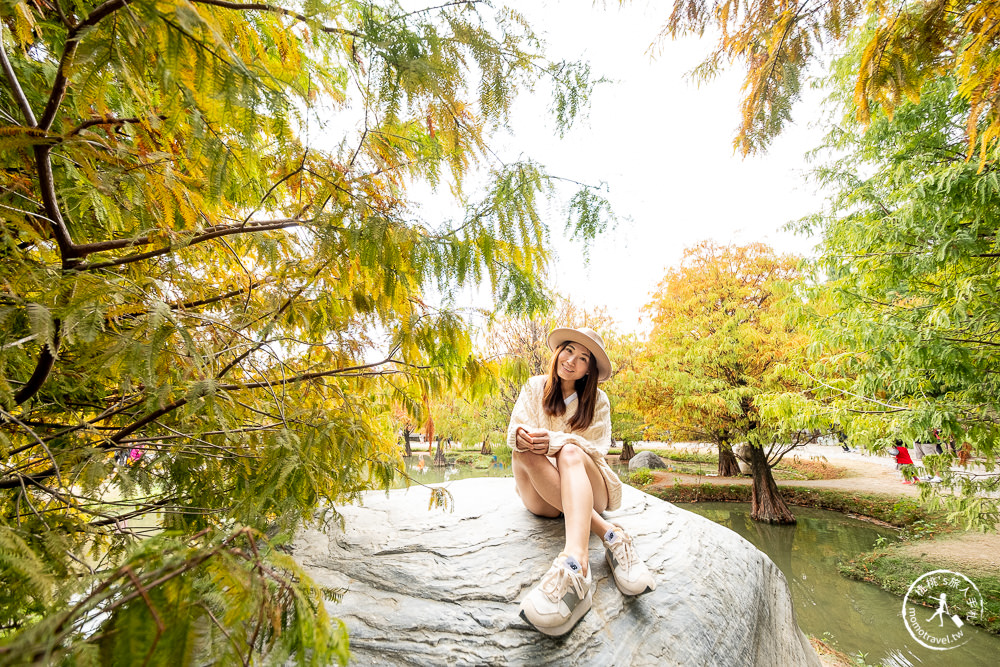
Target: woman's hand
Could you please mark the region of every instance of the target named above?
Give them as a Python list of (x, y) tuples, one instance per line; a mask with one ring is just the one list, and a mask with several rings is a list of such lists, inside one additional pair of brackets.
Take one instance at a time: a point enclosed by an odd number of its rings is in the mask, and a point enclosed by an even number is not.
[(518, 451), (539, 454), (544, 454), (548, 451), (549, 445), (549, 435), (547, 430), (536, 430), (530, 431), (522, 427), (518, 427), (516, 437), (516, 447)]

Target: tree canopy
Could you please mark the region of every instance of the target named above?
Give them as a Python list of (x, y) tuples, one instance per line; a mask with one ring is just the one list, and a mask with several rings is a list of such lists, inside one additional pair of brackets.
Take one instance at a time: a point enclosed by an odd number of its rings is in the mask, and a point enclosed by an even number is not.
[[(721, 246), (707, 241), (685, 251), (680, 266), (668, 270), (646, 308), (653, 327), (640, 364), (630, 372), (634, 402), (657, 430), (669, 430), (672, 437), (719, 444), (721, 452), (740, 441), (767, 455), (754, 456), (755, 472), (767, 476), (763, 481), (773, 487), (768, 464), (773, 465), (798, 442), (780, 423), (761, 412), (763, 398), (802, 393), (807, 337), (790, 324), (788, 300), (799, 278), (797, 257), (779, 255), (763, 244)], [(771, 496), (759, 498), (755, 492), (752, 516), (769, 521), (792, 519), (772, 488)]]
[[(517, 93), (537, 88), (552, 92), (555, 129), (564, 130), (591, 91), (585, 65), (545, 61), (540, 42), (517, 13), (474, 0), (455, 0), (427, 10), (407, 11), (394, 2), (237, 3), (219, 0), (114, 0), (67, 3), (2, 0), (0, 4), (0, 128), (2, 236), (0, 240), (0, 576), (8, 590), (0, 605), (0, 662), (68, 660), (78, 664), (109, 664), (147, 656), (155, 664), (198, 661), (245, 664), (254, 654), (315, 664), (347, 659), (346, 632), (327, 615), (323, 599), (337, 596), (314, 585), (279, 548), (303, 520), (390, 478), (398, 461), (391, 406), (414, 407), (435, 386), (481, 383), (489, 371), (473, 353), (469, 321), (443, 297), (466, 285), (486, 283), (502, 313), (531, 312), (544, 304), (549, 231), (537, 208), (554, 186), (542, 168), (529, 160), (501, 163), (490, 151), (491, 132), (503, 125)], [(599, 231), (607, 208), (586, 188), (574, 197), (570, 233), (586, 241)], [(412, 192), (417, 182), (454, 193), (463, 216), (444, 220), (422, 211)], [(472, 173), (487, 184), (471, 192), (464, 186)]]
[(995, 55), (1000, 45), (1000, 3), (995, 0), (931, 0), (924, 2), (837, 0), (831, 2), (756, 0), (750, 2), (694, 0), (676, 0), (659, 38), (708, 33), (717, 36), (716, 47), (694, 73), (707, 79), (734, 62), (746, 68), (742, 117), (734, 144), (744, 154), (761, 150), (791, 119), (791, 108), (811, 76), (823, 77), (824, 64), (837, 55), (833, 51), (863, 30), (864, 37), (852, 69), (853, 101), (857, 117), (866, 124), (879, 107), (890, 117), (903, 102), (918, 102), (923, 83), (944, 76), (954, 76), (956, 94), (965, 101), (964, 121), (967, 140), (962, 152), (972, 156), (978, 144), (983, 154), (1000, 140), (1000, 102), (995, 92), (1000, 84), (1000, 62)]
[[(998, 285), (1000, 187), (994, 150), (980, 167), (966, 161), (962, 132), (969, 105), (955, 81), (947, 78), (925, 84), (918, 103), (901, 103), (892, 119), (879, 118), (865, 128), (847, 117), (828, 137), (833, 157), (817, 172), (834, 196), (831, 210), (804, 221), (805, 227), (822, 235), (822, 255), (814, 265), (832, 309), (817, 324), (817, 396), (832, 401), (853, 442), (879, 450), (898, 438), (908, 442), (933, 442), (935, 429), (945, 442), (966, 443), (985, 456), (987, 468), (994, 468), (998, 430), (998, 351)], [(949, 502), (955, 518), (971, 524), (990, 525), (998, 520), (996, 501), (987, 492), (997, 489), (996, 476), (944, 474), (950, 459), (935, 463), (950, 483)]]

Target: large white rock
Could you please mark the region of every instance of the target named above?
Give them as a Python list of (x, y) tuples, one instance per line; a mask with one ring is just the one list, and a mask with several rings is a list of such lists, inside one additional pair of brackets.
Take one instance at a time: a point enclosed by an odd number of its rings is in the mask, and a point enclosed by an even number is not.
[(294, 544), (296, 558), (321, 585), (348, 589), (340, 604), (329, 603), (328, 611), (345, 622), (350, 632), (352, 665), (703, 665), (818, 666), (820, 661), (796, 623), (785, 578), (769, 558), (732, 531), (626, 485), (621, 510), (605, 515), (628, 530), (658, 581), (657, 591), (635, 598), (624, 597), (613, 584), (599, 539), (591, 537), (591, 564), (596, 588), (593, 608), (567, 636), (552, 639), (535, 631), (518, 616), (518, 603), (554, 560), (563, 545), (563, 521), (534, 517), (522, 507), (509, 477), (459, 480), (446, 486), (454, 497), (454, 513), (428, 509), (430, 490), (422, 487), (367, 495), (363, 506), (338, 507), (346, 523), (343, 531), (333, 523), (303, 532)]

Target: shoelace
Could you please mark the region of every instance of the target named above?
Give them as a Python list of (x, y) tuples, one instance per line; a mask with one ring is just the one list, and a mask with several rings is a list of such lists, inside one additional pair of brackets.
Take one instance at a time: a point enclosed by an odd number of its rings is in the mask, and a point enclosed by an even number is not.
[(637, 562), (638, 558), (634, 551), (631, 537), (623, 533), (618, 533), (619, 539), (610, 545), (611, 549), (615, 556), (615, 558), (619, 563), (628, 568)]
[(568, 587), (572, 586), (578, 598), (582, 599), (586, 596), (583, 588), (585, 579), (582, 574), (576, 574), (566, 567), (557, 559), (541, 584), (541, 591), (553, 602), (557, 602), (563, 598)]

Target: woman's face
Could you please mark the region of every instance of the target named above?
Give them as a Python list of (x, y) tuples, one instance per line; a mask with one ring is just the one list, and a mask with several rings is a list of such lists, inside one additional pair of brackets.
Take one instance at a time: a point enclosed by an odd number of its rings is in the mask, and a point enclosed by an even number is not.
[(559, 353), (556, 368), (557, 374), (560, 380), (575, 381), (582, 379), (588, 372), (592, 355), (588, 349), (579, 343), (569, 342)]

